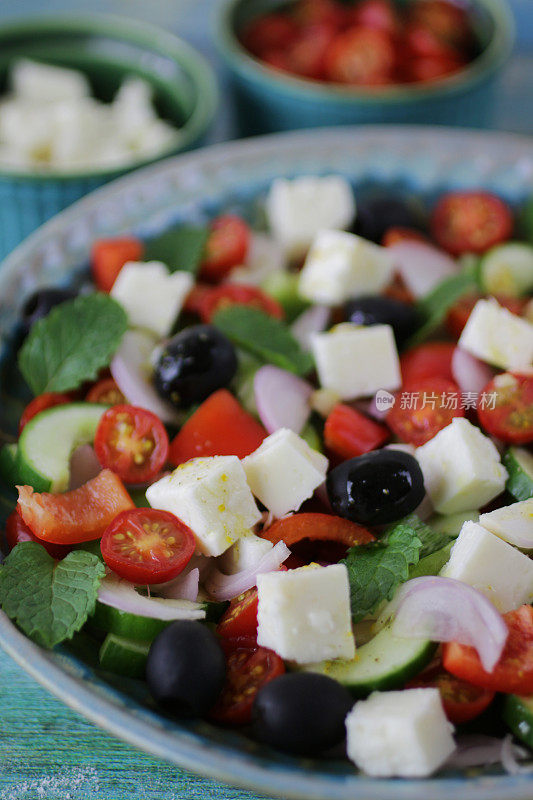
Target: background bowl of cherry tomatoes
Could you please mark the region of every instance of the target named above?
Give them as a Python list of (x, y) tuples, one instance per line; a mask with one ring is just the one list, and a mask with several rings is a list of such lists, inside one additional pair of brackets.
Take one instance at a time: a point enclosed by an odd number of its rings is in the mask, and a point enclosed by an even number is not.
[(290, 129), (361, 123), (423, 123), (483, 127), (490, 126), (495, 84), (515, 40), (513, 22), (506, 0), (221, 0), (214, 34), (230, 75), (241, 132), (248, 135)]

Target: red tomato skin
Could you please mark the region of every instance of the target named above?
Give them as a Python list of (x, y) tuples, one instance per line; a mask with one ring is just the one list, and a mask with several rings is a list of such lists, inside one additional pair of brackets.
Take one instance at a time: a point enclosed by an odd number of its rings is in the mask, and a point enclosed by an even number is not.
[(104, 468), (100, 474), (79, 488), (62, 494), (36, 493), (31, 486), (18, 486), (19, 497), (17, 507), (17, 511), (36, 537), (40, 540), (55, 544), (71, 545), (100, 538), (113, 519), (121, 512), (135, 507), (120, 478), (111, 471)]
[(443, 645), (443, 666), (450, 673), (474, 685), (496, 692), (509, 694), (528, 695), (533, 694), (533, 607), (524, 605), (503, 615), (509, 630), (509, 635), (500, 659), (491, 673), (487, 673), (483, 668), (477, 652), (471, 647), (453, 642)]
[(466, 64), (461, 59), (444, 56), (438, 57), (425, 57), (413, 58), (408, 65), (408, 72), (409, 80), (416, 83), (425, 83), (444, 78), (454, 74), (463, 68)]
[(93, 245), (91, 255), (91, 267), (93, 279), (97, 287), (104, 292), (110, 292), (118, 275), (125, 263), (141, 261), (144, 253), (144, 245), (140, 240), (133, 237), (123, 237), (119, 238), (98, 240)]
[[(167, 462), (169, 449), (168, 435), (162, 423), (156, 415), (145, 409), (125, 404), (113, 406), (102, 415), (95, 435), (94, 448), (98, 459), (103, 467), (113, 470), (125, 483), (132, 485), (144, 483), (154, 478)], [(139, 463), (138, 458), (143, 459)]]
[(256, 308), (278, 319), (283, 319), (285, 315), (283, 309), (279, 303), (257, 287), (240, 284), (225, 284), (210, 289), (204, 293), (198, 304), (198, 312), (203, 322), (209, 324), (217, 311), (233, 305), (241, 305)]
[(336, 36), (329, 47), (325, 57), (325, 73), (327, 78), (334, 82), (365, 86), (377, 86), (393, 83), (393, 75), (397, 64), (394, 44), (390, 36), (382, 30), (370, 27), (356, 26)]
[(191, 290), (184, 302), (183, 311), (190, 314), (200, 315), (200, 310), (204, 297), (212, 291), (212, 287), (210, 284), (202, 283), (196, 283)]
[(432, 236), (439, 246), (454, 256), (458, 256), (466, 252), (483, 253), (495, 245), (507, 240), (512, 236), (514, 225), (512, 213), (506, 203), (497, 196), (486, 192), (476, 191), (446, 193), (436, 204), (431, 217), (431, 226)]
[(391, 35), (398, 36), (400, 29), (400, 22), (393, 5), (389, 0), (364, 0), (355, 6), (351, 13), (351, 20), (353, 24), (382, 30)]
[(400, 363), (403, 385), (417, 381), (435, 377), (453, 381), (453, 375), (451, 365), (456, 346), (449, 342), (430, 342), (408, 350), (401, 356)]
[(431, 58), (455, 60), (459, 59), (460, 55), (456, 50), (436, 35), (431, 29), (424, 25), (415, 23), (409, 25), (405, 33), (405, 44), (412, 56), (424, 58)]
[[(487, 433), (509, 444), (520, 445), (528, 444), (533, 442), (533, 376), (516, 373), (505, 373), (515, 379), (513, 384), (502, 388), (498, 385), (502, 380), (503, 375), (498, 375), (487, 384), (483, 390), (481, 396), (487, 398), (487, 402), (478, 404), (477, 414), (480, 423)], [(494, 393), (496, 396), (495, 408), (492, 407), (491, 398)]]
[(416, 229), (406, 227), (396, 226), (388, 229), (385, 233), (381, 242), (382, 246), (389, 247), (401, 242), (410, 241), (416, 241), (427, 244), (428, 240), (426, 236)]
[(112, 377), (104, 378), (93, 385), (85, 397), (86, 402), (90, 403), (110, 405), (120, 405), (126, 402), (125, 398)]
[[(386, 418), (386, 422), (390, 429), (404, 442), (412, 444), (417, 447), (423, 445), (431, 439), (441, 430), (449, 425), (455, 417), (464, 417), (465, 411), (461, 404), (461, 394), (456, 384), (444, 378), (432, 377), (404, 384), (401, 391), (397, 393), (395, 405), (389, 411)], [(410, 408), (411, 396), (419, 397), (415, 404)], [(402, 408), (402, 395), (407, 398), (406, 405)], [(449, 397), (450, 408), (445, 407)], [(444, 407), (440, 400), (444, 396)]]
[[(467, 294), (462, 298), (448, 311), (446, 319), (446, 327), (448, 331), (455, 339), (459, 339), (462, 332), (474, 307), (479, 300), (485, 297), (477, 292), (476, 294)], [(510, 296), (496, 295), (495, 298), (499, 304), (518, 316), (522, 314), (528, 302), (529, 298), (518, 298)]]
[(292, 17), (300, 27), (306, 27), (319, 24), (340, 28), (346, 23), (347, 16), (345, 8), (335, 0), (301, 0), (295, 6), (292, 12)]
[(69, 546), (55, 545), (51, 544), (38, 539), (24, 521), (17, 511), (13, 511), (8, 517), (5, 524), (5, 531), (6, 541), (10, 551), (18, 544), (29, 541), (35, 542), (42, 545), (51, 557), (57, 560), (64, 558), (71, 550)]
[(21, 434), (26, 424), (41, 412), (53, 407), (60, 405), (71, 403), (72, 399), (69, 395), (58, 393), (44, 393), (34, 398), (25, 408), (19, 422), (19, 435)]
[(250, 245), (251, 233), (250, 229), (246, 222), (238, 216), (227, 214), (215, 218), (211, 224), (209, 237), (206, 246), (206, 251), (200, 269), (200, 279), (213, 283), (219, 282), (223, 278), (235, 267), (244, 263)]
[(289, 71), (297, 76), (313, 80), (325, 80), (325, 62), (327, 50), (335, 35), (335, 30), (326, 24), (315, 24), (303, 29), (286, 52), (286, 57)]
[(273, 13), (252, 20), (243, 32), (241, 39), (244, 46), (253, 54), (261, 57), (266, 52), (275, 48), (285, 49), (292, 42), (297, 32), (297, 27), (294, 22), (288, 15), (280, 13)]
[(220, 455), (235, 455), (242, 459), (258, 448), (268, 433), (252, 415), (245, 411), (229, 391), (222, 389), (215, 392), (203, 402), (185, 423), (170, 445), (169, 461), (176, 466), (193, 458)]
[(237, 641), (230, 652), (229, 641), (225, 648), (227, 663), (227, 673), (225, 685), (217, 702), (210, 712), (210, 718), (222, 724), (230, 726), (240, 726), (248, 724), (251, 720), (253, 702), (260, 688), (286, 672), (283, 660), (275, 652), (259, 646), (245, 647), (242, 642)]
[(390, 434), (387, 428), (368, 418), (356, 410), (344, 404), (337, 404), (328, 416), (324, 428), (324, 439), (327, 449), (342, 459), (346, 460), (367, 453), (380, 447), (388, 440)]
[(495, 692), (474, 686), (452, 675), (444, 670), (439, 659), (436, 659), (418, 676), (407, 684), (405, 688), (439, 688), (445, 713), (449, 721), (454, 725), (463, 724), (476, 718), (488, 708), (495, 696)]
[(276, 521), (261, 533), (261, 537), (270, 541), (275, 544), (282, 540), (289, 548), (305, 539), (335, 542), (350, 547), (367, 544), (375, 540), (373, 534), (366, 528), (351, 521), (334, 515), (315, 512), (305, 512), (294, 514)]
[[(138, 508), (124, 511), (117, 516), (106, 529), (101, 540), (102, 555), (108, 567), (122, 578), (138, 585), (159, 584), (172, 580), (180, 574), (189, 562), (196, 549), (196, 541), (193, 533), (188, 526), (170, 512), (147, 508)], [(142, 543), (144, 538), (148, 541), (145, 547), (137, 547), (136, 542)], [(161, 526), (166, 530), (166, 538), (160, 531)], [(161, 544), (155, 541), (155, 537), (160, 537)], [(150, 526), (149, 532), (145, 526)], [(128, 539), (127, 534), (133, 534)], [(120, 542), (115, 538), (120, 536)]]
[(257, 588), (253, 587), (232, 600), (230, 605), (221, 618), (216, 629), (217, 634), (223, 639), (231, 640), (241, 638), (256, 638), (257, 634), (257, 620), (258, 598)]
[(410, 17), (417, 24), (423, 25), (444, 41), (461, 48), (470, 45), (472, 34), (466, 10), (446, 0), (426, 0), (422, 3), (418, 2), (412, 3), (410, 9)]

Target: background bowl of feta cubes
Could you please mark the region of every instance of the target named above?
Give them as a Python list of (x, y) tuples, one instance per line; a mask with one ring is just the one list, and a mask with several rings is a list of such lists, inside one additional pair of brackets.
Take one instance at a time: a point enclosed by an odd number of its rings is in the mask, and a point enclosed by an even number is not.
[(0, 259), (37, 226), (91, 190), (126, 171), (201, 143), (217, 108), (216, 80), (203, 58), (186, 43), (164, 30), (116, 17), (95, 15), (90, 17), (47, 17), (37, 20), (7, 22), (0, 27)]
[[(221, 0), (215, 32), (216, 40), (227, 67), (233, 88), (238, 119), (244, 135), (322, 126), (377, 123), (432, 124), (489, 127), (491, 122), (496, 80), (511, 51), (513, 40), (512, 16), (505, 0), (472, 0), (458, 4), (468, 10), (479, 46), (476, 57), (456, 72), (438, 80), (373, 86), (358, 86), (301, 78), (280, 68), (275, 68), (253, 56), (242, 43), (242, 34), (252, 20), (291, 6), (289, 0)], [(363, 51), (360, 57), (368, 60), (369, 56)], [(403, 8), (407, 3), (397, 2), (398, 8)]]

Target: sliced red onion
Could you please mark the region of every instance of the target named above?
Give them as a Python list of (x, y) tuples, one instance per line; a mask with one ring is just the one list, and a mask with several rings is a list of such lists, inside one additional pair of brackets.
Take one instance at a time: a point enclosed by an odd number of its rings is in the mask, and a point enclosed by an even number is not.
[(391, 246), (388, 250), (392, 256), (396, 267), (407, 287), (414, 297), (418, 298), (424, 296), (446, 278), (458, 272), (458, 265), (451, 257), (442, 251), (428, 244), (414, 241), (404, 241)]
[(111, 363), (111, 373), (120, 390), (131, 404), (150, 410), (164, 422), (172, 424), (180, 424), (181, 417), (177, 411), (159, 397), (151, 380), (150, 356), (157, 342), (151, 335), (137, 330), (130, 330), (125, 333), (120, 346)]
[(77, 489), (90, 480), (96, 477), (101, 472), (102, 467), (94, 451), (93, 447), (89, 444), (84, 444), (77, 448), (72, 454), (70, 460), (70, 469), (69, 490)]
[(508, 629), (502, 616), (485, 596), (469, 585), (454, 579), (437, 576), (416, 578), (407, 582), (400, 587), (391, 604), (391, 611), (397, 612), (392, 630), (398, 637), (427, 639), (442, 642), (456, 642), (474, 647), (478, 654), (485, 670), (491, 673), (501, 656), (508, 634)]
[(376, 421), (381, 422), (385, 419), (389, 412), (389, 408), (378, 409), (376, 402), (376, 395), (373, 398), (364, 400), (359, 400), (349, 404), (354, 406), (353, 407), (357, 410), (369, 416)]
[(456, 740), (457, 748), (446, 762), (445, 768), (460, 769), (498, 764), (502, 761), (502, 746), (504, 740), (494, 737), (482, 735), (465, 735), (460, 737)]
[(198, 568), (194, 568), (189, 571), (181, 573), (177, 578), (165, 585), (160, 594), (165, 598), (178, 600), (181, 599), (195, 602), (198, 596), (200, 572)]
[(500, 752), (501, 762), (504, 769), (507, 773), (512, 775), (523, 774), (531, 774), (533, 771), (533, 764), (523, 765), (519, 765), (519, 759), (524, 759), (531, 755), (523, 748), (514, 744), (512, 737), (509, 733), (501, 743)]
[(98, 595), (98, 600), (102, 603), (122, 611), (144, 617), (150, 617), (162, 620), (197, 620), (205, 618), (205, 611), (202, 606), (184, 599), (168, 599), (148, 597), (139, 594), (131, 583), (119, 579), (112, 575), (108, 575), (100, 584)]
[(310, 399), (313, 392), (313, 387), (302, 379), (287, 371), (271, 365), (266, 365), (258, 370), (254, 377), (254, 395), (256, 407), (261, 421), (270, 434), (281, 428), (288, 428), (299, 434), (305, 425), (311, 412)]
[(451, 368), (453, 377), (462, 392), (472, 393), (479, 396), (483, 390), (494, 375), (494, 371), (489, 366), (459, 347), (456, 347), (452, 357)]
[(214, 600), (221, 601), (230, 600), (256, 585), (257, 575), (277, 570), (284, 561), (289, 557), (290, 553), (284, 542), (280, 541), (274, 547), (261, 557), (255, 566), (231, 575), (225, 575), (215, 568), (211, 571), (204, 584), (205, 588)]
[(311, 338), (313, 334), (322, 332), (327, 327), (330, 317), (330, 310), (327, 306), (314, 305), (300, 314), (291, 327), (291, 333), (305, 351), (311, 350)]

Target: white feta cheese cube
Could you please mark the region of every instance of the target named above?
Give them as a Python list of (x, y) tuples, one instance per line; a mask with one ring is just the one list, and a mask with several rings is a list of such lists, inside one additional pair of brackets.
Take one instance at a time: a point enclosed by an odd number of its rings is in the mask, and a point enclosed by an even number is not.
[(255, 233), (252, 236), (245, 263), (231, 270), (227, 280), (231, 283), (242, 283), (250, 285), (259, 285), (273, 273), (283, 271), (286, 266), (285, 254), (277, 241), (267, 234)]
[(453, 727), (446, 719), (438, 688), (418, 688), (399, 691), (374, 693), (366, 700), (357, 702), (346, 718), (347, 750), (349, 758), (363, 771), (369, 775), (377, 777), (422, 777), (430, 775), (441, 767), (454, 750)]
[(20, 59), (13, 64), (11, 68), (10, 78), (12, 89), (17, 96), (31, 102), (40, 104), (50, 102), (76, 100), (90, 95), (90, 89), (88, 81), (84, 74), (80, 71), (24, 59)]
[(199, 552), (204, 555), (217, 556), (223, 553), (241, 536), (247, 533), (262, 518), (246, 481), (246, 476), (238, 458), (234, 456), (216, 456), (191, 460), (177, 467), (172, 474), (162, 478), (147, 489), (146, 496), (151, 507), (171, 512), (188, 525), (195, 535)]
[(312, 348), (321, 387), (334, 390), (344, 401), (373, 395), (379, 388), (391, 391), (401, 386), (401, 374), (397, 349), (392, 327), (388, 325), (378, 325), (363, 327), (346, 324), (328, 332), (316, 334), (312, 337)]
[(177, 271), (171, 274), (162, 262), (153, 261), (151, 262), (128, 262), (122, 268), (111, 291), (111, 296), (121, 304), (127, 312), (130, 326), (149, 329), (161, 337), (168, 335), (182, 307), (184, 301), (193, 286), (194, 280), (190, 273)]
[(525, 549), (533, 549), (533, 498), (523, 501), (514, 503), (479, 516), (479, 524), (497, 536), (515, 546)]
[(258, 643), (274, 651), (283, 658), (304, 664), (339, 658), (350, 659), (355, 656), (355, 644), (351, 625), (350, 596), (347, 570), (344, 564), (336, 564), (325, 567), (313, 565), (284, 572), (278, 571), (259, 575), (257, 579), (258, 599)]
[(493, 299), (477, 301), (459, 340), (459, 346), (478, 358), (497, 367), (508, 370), (517, 370), (530, 367), (533, 363), (533, 324), (502, 307)]
[(273, 546), (271, 542), (258, 536), (251, 532), (242, 535), (220, 558), (220, 568), (222, 572), (229, 575), (253, 568), (257, 563)]
[(325, 177), (306, 176), (293, 179), (278, 179), (273, 182), (266, 201), (266, 213), (271, 231), (290, 258), (299, 258), (305, 255), (318, 229), (343, 229), (349, 226), (355, 214), (355, 204), (351, 187), (345, 179), (339, 176), (333, 175)]
[(417, 449), (416, 454), (424, 476), (425, 487), (436, 511), (442, 514), (451, 514), (479, 508), (487, 503), (503, 491), (507, 477), (507, 471), (501, 463), (499, 453), (493, 442), (474, 425), (464, 418), (454, 418), (451, 424), (437, 433), (435, 437)]
[(248, 483), (253, 493), (274, 516), (281, 517), (289, 512), (298, 510), (304, 501), (312, 496), (316, 488), (324, 482), (328, 466), (328, 460), (325, 456), (309, 447), (307, 443), (292, 430), (281, 428), (266, 438), (257, 450), (242, 461)]
[(464, 582), (475, 588), (491, 600), (501, 613), (505, 613), (533, 600), (533, 561), (528, 557), (489, 531), (480, 524), (472, 521), (466, 521), (451, 551), (450, 559), (441, 572), (444, 576)]
[(379, 293), (390, 281), (393, 270), (393, 260), (386, 248), (372, 243), (355, 234), (334, 230), (322, 230), (315, 236), (299, 278), (299, 290), (301, 295), (312, 302), (330, 305), (338, 305), (355, 296)]

